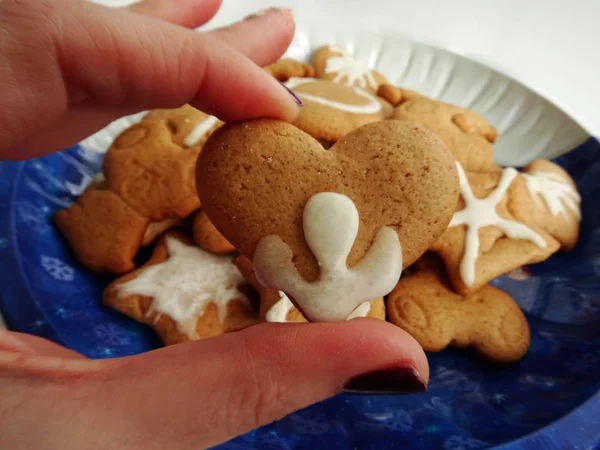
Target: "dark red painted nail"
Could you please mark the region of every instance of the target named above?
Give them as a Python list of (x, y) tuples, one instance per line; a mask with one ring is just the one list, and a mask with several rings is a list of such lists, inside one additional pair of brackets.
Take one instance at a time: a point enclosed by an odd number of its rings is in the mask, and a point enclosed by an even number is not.
[(427, 389), (425, 382), (418, 372), (413, 367), (396, 367), (369, 372), (352, 378), (343, 385), (343, 391), (348, 393), (369, 394), (408, 394), (425, 392)]
[(301, 107), (303, 106), (303, 103), (297, 95), (283, 83), (281, 81), (280, 83), (288, 92), (293, 98), (297, 105)]

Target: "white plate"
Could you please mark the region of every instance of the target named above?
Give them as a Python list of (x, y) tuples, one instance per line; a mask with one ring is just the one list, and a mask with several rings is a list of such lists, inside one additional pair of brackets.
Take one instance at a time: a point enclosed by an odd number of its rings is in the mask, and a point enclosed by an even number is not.
[[(501, 165), (523, 165), (536, 158), (554, 158), (574, 148), (589, 138), (589, 134), (570, 117), (548, 101), (518, 82), (503, 74), (482, 64), (447, 50), (412, 41), (408, 38), (390, 35), (349, 31), (341, 33), (319, 28), (298, 30), (286, 56), (308, 61), (313, 50), (320, 45), (337, 44), (351, 54), (361, 63), (386, 75), (391, 83), (416, 90), (428, 96), (468, 108), (482, 115), (498, 129), (499, 137), (495, 145), (495, 161)], [(87, 150), (98, 152), (105, 152), (116, 135), (141, 117), (136, 115), (115, 122), (82, 143)]]

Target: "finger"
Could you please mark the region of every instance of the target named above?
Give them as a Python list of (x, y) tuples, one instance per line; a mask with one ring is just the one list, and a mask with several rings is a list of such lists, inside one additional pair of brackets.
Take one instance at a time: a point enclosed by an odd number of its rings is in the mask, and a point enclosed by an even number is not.
[[(267, 324), (208, 340), (179, 345), (123, 360), (119, 368), (112, 371), (110, 385), (105, 385), (102, 392), (111, 392), (110, 404), (113, 410), (122, 412), (132, 430), (158, 430), (165, 442), (157, 442), (158, 436), (152, 436), (158, 446), (167, 442), (180, 449), (206, 448), (278, 419), (294, 411), (339, 393), (345, 384), (373, 392), (382, 390), (396, 392), (423, 391), (428, 378), (428, 368), (425, 356), (419, 345), (403, 331), (389, 323), (368, 319), (362, 319), (343, 323), (321, 324)], [(368, 380), (381, 382), (366, 389)]]
[[(261, 66), (265, 66), (273, 62), (286, 51), (294, 35), (295, 28), (291, 11), (286, 9), (273, 8), (250, 16), (241, 21), (220, 29), (214, 30), (209, 33), (235, 48)], [(277, 40), (272, 43), (273, 47), (272, 53), (265, 53), (262, 45), (257, 45), (274, 35), (278, 36)], [(282, 16), (286, 18), (282, 21)], [(247, 38), (252, 35), (252, 39)]]
[(129, 10), (141, 14), (159, 19), (179, 25), (188, 28), (193, 28), (201, 26), (210, 20), (217, 12), (223, 0), (146, 0), (129, 7)]
[(0, 330), (0, 351), (26, 354), (30, 355), (49, 356), (73, 359), (83, 359), (83, 356), (73, 351), (42, 338), (36, 336), (4, 330)]
[[(96, 130), (106, 124), (106, 111), (136, 110), (177, 107), (189, 103), (224, 120), (237, 120), (261, 117), (270, 117), (293, 121), (299, 111), (296, 101), (280, 84), (251, 61), (213, 35), (191, 31), (138, 14), (100, 7), (84, 2), (71, 7), (70, 14), (61, 14), (58, 5), (50, 1), (44, 10), (47, 15), (57, 14), (54, 19), (40, 20), (40, 27), (48, 23), (61, 24), (44, 30), (35, 36), (40, 42), (33, 42), (25, 30), (30, 29), (30, 22), (25, 28), (19, 21), (24, 13), (10, 13), (11, 4), (4, 5), (7, 26), (23, 46), (9, 66), (0, 66), (0, 77), (7, 93), (0, 101), (0, 116), (6, 119), (0, 122), (0, 159), (22, 159), (57, 150), (65, 146), (44, 137), (46, 132), (54, 132), (55, 122), (73, 106), (72, 100), (85, 101), (88, 106), (100, 106), (105, 109), (96, 117), (90, 114), (86, 128)], [(246, 27), (248, 48), (263, 48), (262, 60), (273, 60), (280, 56), (283, 41), (277, 31), (262, 33), (258, 41), (250, 31), (263, 28), (265, 23), (290, 22), (289, 13), (270, 11), (252, 21), (253, 27)], [(73, 128), (74, 137), (67, 145), (73, 145), (78, 139), (77, 128)], [(55, 50), (47, 51), (52, 43)]]

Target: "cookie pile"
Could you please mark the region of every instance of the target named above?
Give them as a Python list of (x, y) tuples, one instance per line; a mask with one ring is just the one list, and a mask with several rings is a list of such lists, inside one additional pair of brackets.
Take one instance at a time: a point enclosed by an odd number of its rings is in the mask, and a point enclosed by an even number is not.
[[(74, 205), (55, 214), (55, 222), (66, 237), (79, 261), (91, 270), (120, 276), (104, 290), (104, 304), (154, 327), (166, 344), (213, 336), (263, 322), (299, 322), (347, 319), (366, 316), (389, 321), (409, 332), (427, 351), (438, 351), (448, 346), (470, 347), (492, 362), (517, 362), (529, 349), (529, 330), (524, 316), (513, 298), (488, 284), (492, 279), (527, 264), (541, 262), (560, 250), (571, 250), (579, 239), (580, 199), (571, 176), (551, 161), (537, 160), (520, 170), (495, 166), (492, 145), (498, 134), (482, 117), (466, 109), (441, 102), (391, 84), (379, 73), (362, 67), (338, 46), (323, 46), (314, 52), (311, 65), (285, 58), (264, 69), (285, 84), (305, 103), (294, 125), (266, 119), (225, 125), (188, 105), (175, 110), (153, 111), (117, 138), (105, 156), (102, 177), (91, 184)], [(138, 268), (135, 258), (141, 248), (153, 245), (152, 257)]]

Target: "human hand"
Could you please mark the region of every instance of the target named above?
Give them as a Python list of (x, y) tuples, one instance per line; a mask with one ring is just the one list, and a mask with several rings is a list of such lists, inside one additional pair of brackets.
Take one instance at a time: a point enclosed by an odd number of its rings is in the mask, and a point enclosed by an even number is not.
[[(370, 319), (358, 319), (347, 322), (312, 324), (263, 324), (235, 333), (173, 346), (126, 358), (94, 361), (41, 338), (0, 330), (0, 435), (5, 446), (11, 449), (149, 449), (158, 448), (197, 449), (212, 446), (342, 391), (391, 392), (415, 392), (424, 390), (428, 379), (428, 366), (422, 349), (408, 334), (390, 324)], [(200, 34), (182, 28), (198, 26), (218, 9), (219, 0), (182, 0), (175, 2), (152, 0), (136, 6), (133, 11), (112, 10), (74, 0), (5, 0), (0, 3), (0, 158), (23, 159), (68, 146), (122, 115), (146, 109), (176, 107), (186, 102), (226, 120), (268, 116), (293, 121), (298, 109), (294, 100), (281, 86), (258, 67), (277, 59), (289, 43), (294, 29), (290, 11), (272, 10), (222, 30)]]

